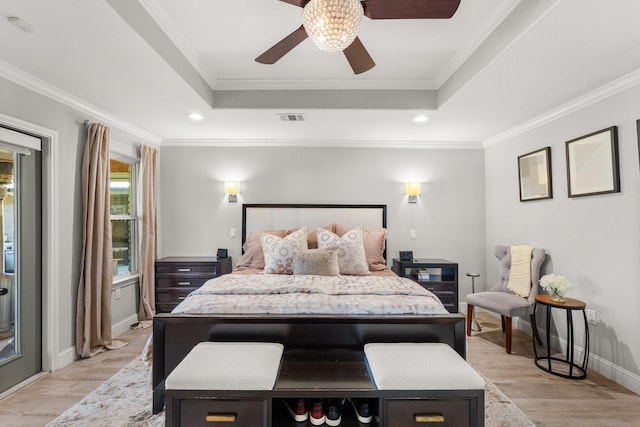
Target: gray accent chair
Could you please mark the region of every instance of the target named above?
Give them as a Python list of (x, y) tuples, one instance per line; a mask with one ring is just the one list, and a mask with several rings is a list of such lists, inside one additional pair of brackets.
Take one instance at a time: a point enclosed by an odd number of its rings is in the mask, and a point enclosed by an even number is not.
[(538, 293), (538, 286), (541, 267), (545, 259), (545, 249), (533, 248), (531, 262), (531, 291), (528, 298), (524, 298), (513, 293), (507, 288), (511, 263), (510, 246), (495, 246), (495, 256), (500, 262), (500, 277), (498, 283), (486, 291), (469, 294), (466, 298), (467, 306), (467, 336), (471, 336), (473, 313), (474, 307), (479, 307), (500, 314), (503, 332), (505, 332), (505, 346), (507, 354), (511, 354), (512, 329), (512, 317), (529, 315), (533, 334), (537, 342), (541, 345), (541, 340), (533, 316), (535, 297)]

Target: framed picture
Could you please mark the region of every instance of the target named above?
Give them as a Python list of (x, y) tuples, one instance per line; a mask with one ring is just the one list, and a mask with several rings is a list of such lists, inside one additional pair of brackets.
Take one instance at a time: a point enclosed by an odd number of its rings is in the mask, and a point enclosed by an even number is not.
[(613, 126), (566, 142), (566, 152), (568, 193), (569, 197), (577, 197), (609, 193), (620, 192), (619, 166), (617, 132), (617, 127)]
[(551, 160), (551, 150), (549, 146), (541, 149), (519, 156), (518, 161), (519, 185), (520, 201), (527, 201), (545, 199), (553, 198), (552, 189)]
[(640, 165), (640, 119), (638, 119), (636, 123), (637, 123), (637, 131), (638, 143), (639, 161), (639, 167)]

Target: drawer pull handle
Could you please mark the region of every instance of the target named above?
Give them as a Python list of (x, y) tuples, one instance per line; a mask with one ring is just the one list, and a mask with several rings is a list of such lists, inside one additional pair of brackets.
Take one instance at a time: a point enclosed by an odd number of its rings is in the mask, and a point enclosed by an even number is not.
[(427, 287), (426, 289), (430, 291), (434, 291), (436, 289), (433, 287)]
[(188, 286), (192, 283), (190, 282), (178, 282), (178, 285), (181, 286)]
[(206, 422), (220, 423), (221, 422), (236, 422), (236, 414), (234, 413), (210, 413), (205, 418)]
[(179, 268), (178, 271), (181, 272), (191, 272), (191, 268)]
[(179, 300), (183, 300), (186, 299), (186, 296), (182, 296), (178, 297)]
[(440, 414), (414, 414), (415, 422), (418, 423), (444, 423), (445, 419), (444, 415)]

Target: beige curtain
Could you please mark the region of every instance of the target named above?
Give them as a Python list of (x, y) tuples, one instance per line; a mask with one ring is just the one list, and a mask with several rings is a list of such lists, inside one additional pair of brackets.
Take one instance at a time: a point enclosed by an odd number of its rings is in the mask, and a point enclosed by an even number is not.
[(112, 251), (110, 212), (110, 192), (109, 188), (110, 174), (109, 128), (101, 124), (92, 123), (89, 128), (82, 166), (83, 230), (83, 247), (80, 280), (78, 291), (76, 322), (76, 351), (82, 358), (91, 357), (103, 351), (123, 347), (126, 343), (112, 340), (111, 331)]
[(155, 287), (155, 273), (154, 268), (157, 255), (157, 243), (156, 239), (157, 229), (156, 220), (157, 192), (156, 177), (157, 149), (142, 145), (141, 150), (140, 185), (140, 207), (142, 215), (140, 261), (139, 269), (140, 279), (140, 296), (139, 319), (143, 321), (152, 319), (155, 313), (154, 291)]

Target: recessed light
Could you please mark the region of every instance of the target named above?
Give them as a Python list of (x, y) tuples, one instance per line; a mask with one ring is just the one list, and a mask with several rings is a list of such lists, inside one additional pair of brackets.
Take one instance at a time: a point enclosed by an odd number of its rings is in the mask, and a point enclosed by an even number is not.
[(429, 117), (423, 114), (418, 114), (420, 115), (416, 115), (413, 119), (414, 122), (419, 123), (423, 123), (429, 120)]
[(201, 114), (197, 113), (191, 113), (187, 116), (191, 119), (195, 121), (199, 121), (203, 119), (203, 117)]

